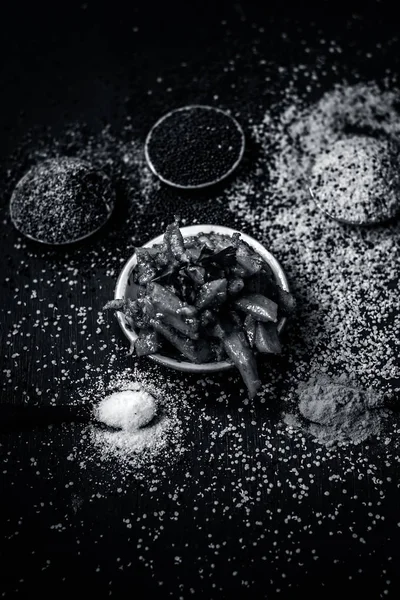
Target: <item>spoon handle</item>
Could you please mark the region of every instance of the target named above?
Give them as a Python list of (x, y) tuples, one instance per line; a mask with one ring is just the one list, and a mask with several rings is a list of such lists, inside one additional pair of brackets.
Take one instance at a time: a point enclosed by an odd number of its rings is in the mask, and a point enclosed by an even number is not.
[(0, 406), (0, 433), (7, 433), (25, 430), (30, 430), (51, 425), (56, 425), (73, 422), (82, 423), (86, 423), (91, 420), (90, 411), (85, 407), (78, 407), (66, 405), (51, 406), (39, 405), (26, 405), (7, 403), (2, 403)]

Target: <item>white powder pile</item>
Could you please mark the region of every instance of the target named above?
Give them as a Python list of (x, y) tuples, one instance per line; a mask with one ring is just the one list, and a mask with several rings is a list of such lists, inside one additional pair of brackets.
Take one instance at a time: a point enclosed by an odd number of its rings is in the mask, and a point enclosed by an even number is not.
[(153, 487), (163, 475), (163, 465), (171, 466), (185, 451), (183, 443), (182, 413), (187, 407), (184, 394), (180, 397), (168, 390), (168, 386), (161, 387), (150, 375), (144, 376), (136, 367), (122, 371), (110, 368), (109, 372), (92, 380), (88, 386), (80, 391), (78, 402), (91, 402), (95, 403), (94, 414), (97, 420), (115, 430), (105, 428), (94, 423), (83, 432), (81, 445), (76, 451), (80, 466), (95, 479), (103, 480), (101, 474), (92, 472), (96, 464), (105, 464), (108, 473), (113, 473), (120, 480), (132, 475)]
[(156, 423), (143, 429), (132, 431), (123, 430), (114, 432), (96, 429), (91, 432), (91, 441), (101, 452), (103, 458), (117, 459), (120, 462), (131, 463), (133, 470), (140, 465), (146, 460), (153, 459), (166, 449), (168, 441), (169, 435), (173, 433), (174, 424), (170, 418), (163, 416)]
[(154, 419), (156, 412), (156, 403), (154, 398), (145, 390), (141, 388), (139, 384), (134, 383), (133, 389), (116, 392), (100, 401), (94, 412), (97, 420), (111, 427), (119, 428), (127, 432), (134, 432), (143, 427), (147, 426)]

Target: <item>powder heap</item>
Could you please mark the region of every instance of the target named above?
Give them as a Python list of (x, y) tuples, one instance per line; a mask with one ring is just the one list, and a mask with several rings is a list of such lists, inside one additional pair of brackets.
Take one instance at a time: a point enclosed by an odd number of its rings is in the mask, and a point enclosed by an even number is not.
[(133, 472), (135, 466), (145, 460), (149, 460), (149, 455), (153, 457), (160, 454), (165, 447), (168, 441), (168, 436), (173, 426), (171, 420), (163, 415), (156, 423), (143, 429), (132, 431), (127, 430), (115, 431), (104, 431), (97, 429), (93, 430), (91, 438), (93, 444), (101, 450), (102, 457), (116, 459), (121, 462), (131, 462)]
[[(320, 443), (329, 446), (339, 443), (350, 442), (357, 445), (373, 435), (378, 435), (387, 413), (383, 408), (383, 399), (372, 389), (362, 390), (344, 376), (334, 380), (322, 374), (313, 377), (306, 383), (299, 384), (298, 389), (299, 411), (305, 422), (305, 429)], [(295, 415), (285, 414), (284, 419), (288, 425), (299, 425)]]
[(154, 398), (137, 384), (132, 389), (113, 393), (102, 400), (95, 409), (96, 418), (101, 422), (111, 427), (119, 428), (128, 432), (133, 432), (147, 425), (154, 419), (156, 412), (156, 403)]
[(175, 397), (164, 387), (161, 395), (159, 385), (149, 377), (145, 377), (137, 368), (130, 368), (119, 372), (113, 368), (110, 372), (111, 376), (108, 382), (100, 376), (92, 381), (80, 394), (86, 404), (91, 402), (95, 404), (94, 414), (97, 420), (110, 427), (119, 429), (112, 430), (92, 424), (84, 433), (82, 439), (82, 446), (79, 450), (80, 466), (87, 471), (89, 475), (96, 458), (107, 464), (107, 469), (117, 472), (120, 478), (133, 475), (152, 484), (160, 478), (162, 472), (156, 470), (156, 465), (172, 465), (184, 452), (182, 441), (183, 432), (180, 412), (185, 410), (186, 404), (184, 397)]
[(92, 167), (90, 163), (77, 158), (62, 157), (43, 161), (29, 170), (17, 184), (11, 199), (10, 210), (13, 223), (20, 232), (37, 241), (50, 244), (63, 244), (77, 241), (95, 232), (108, 220), (114, 206), (114, 192), (109, 179), (105, 173)]
[(311, 187), (318, 206), (330, 216), (336, 219), (354, 224), (371, 224), (393, 218), (400, 208), (400, 167), (399, 148), (398, 144), (389, 139), (378, 139), (367, 136), (349, 136), (336, 142), (317, 157), (312, 169)]
[(150, 132), (146, 142), (146, 157), (153, 172), (164, 182), (174, 186), (189, 189), (206, 186), (219, 182), (230, 174), (237, 165), (242, 156), (244, 148), (244, 135), (238, 123), (230, 115), (212, 107), (202, 106), (189, 106), (171, 112), (158, 121)]

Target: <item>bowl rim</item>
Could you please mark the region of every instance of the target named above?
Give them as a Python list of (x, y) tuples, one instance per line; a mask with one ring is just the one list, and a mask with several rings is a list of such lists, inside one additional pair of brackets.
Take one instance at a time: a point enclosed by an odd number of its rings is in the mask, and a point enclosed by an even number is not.
[[(262, 257), (270, 266), (278, 283), (285, 291), (289, 292), (289, 286), (287, 278), (281, 266), (275, 257), (259, 242), (250, 236), (238, 230), (223, 226), (207, 224), (202, 224), (183, 227), (179, 227), (184, 238), (191, 237), (203, 233), (207, 234), (214, 233), (231, 236), (235, 233), (239, 233), (242, 240), (246, 243)], [(181, 361), (156, 353), (147, 356), (155, 362), (176, 370), (195, 373), (209, 373), (223, 371), (233, 368), (233, 364), (227, 361), (221, 361), (210, 363), (191, 363), (187, 361)], [(127, 261), (123, 267), (117, 280), (114, 295), (114, 299), (124, 299), (130, 275), (137, 263), (135, 251)], [(134, 330), (128, 328), (125, 316), (121, 312), (117, 311), (117, 319), (124, 334), (132, 345), (138, 336)], [(162, 234), (146, 242), (142, 247), (149, 248), (162, 243), (165, 234)], [(277, 327), (280, 334), (286, 323), (286, 318), (282, 317), (278, 323)]]
[[(52, 242), (41, 239), (23, 231), (16, 222), (13, 212), (13, 206), (17, 192), (19, 191), (19, 187), (23, 184), (32, 170), (39, 166), (40, 162), (31, 166), (18, 181), (12, 193), (9, 203), (9, 211), (10, 219), (14, 227), (18, 234), (23, 236), (27, 239), (48, 248), (55, 247), (70, 247), (91, 237), (97, 233), (107, 224), (114, 212), (116, 201), (116, 193), (109, 176), (100, 169), (94, 169), (90, 162), (86, 160), (73, 157), (61, 156), (60, 158), (64, 158), (75, 159), (101, 174), (106, 179), (110, 185), (109, 194), (106, 201), (102, 198), (107, 210), (107, 215), (96, 228), (87, 233), (82, 236), (62, 242)], [(44, 162), (54, 160), (52, 159), (46, 159)]]
[[(218, 184), (228, 178), (236, 169), (242, 160), (245, 150), (246, 143), (245, 139), (245, 135), (242, 127), (235, 117), (228, 112), (220, 108), (204, 104), (188, 104), (174, 109), (161, 116), (151, 128), (145, 140), (144, 151), (146, 161), (148, 166), (154, 175), (159, 178), (162, 182), (174, 188), (185, 190), (200, 190)], [(151, 143), (151, 139), (155, 130), (159, 126), (172, 115), (178, 112), (181, 112), (197, 108), (216, 111), (231, 119), (241, 137), (241, 145), (238, 157), (230, 169), (217, 179), (200, 184), (186, 185), (176, 183), (168, 179), (159, 173), (150, 157), (149, 146)]]

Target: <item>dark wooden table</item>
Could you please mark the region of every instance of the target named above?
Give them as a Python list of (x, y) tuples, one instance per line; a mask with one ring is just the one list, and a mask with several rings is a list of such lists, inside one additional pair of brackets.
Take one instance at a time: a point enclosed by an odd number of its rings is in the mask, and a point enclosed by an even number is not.
[[(213, 192), (188, 199), (165, 188), (135, 214), (126, 208), (127, 189), (121, 186), (118, 212), (104, 231), (91, 240), (69, 250), (50, 250), (22, 240), (9, 222), (8, 203), (12, 187), (33, 159), (32, 151), (50, 139), (64, 139), (66, 123), (81, 123), (81, 137), (96, 135), (107, 124), (117, 133), (129, 116), (132, 134), (141, 144), (154, 120), (173, 107), (193, 103), (216, 104), (235, 112), (248, 134), (251, 120), (261, 119), (265, 107), (285, 84), (283, 74), (275, 89), (265, 87), (265, 71), (273, 72), (276, 65), (316, 64), (324, 51), (323, 39), (337, 39), (346, 51), (335, 59), (342, 77), (356, 69), (370, 77), (388, 68), (398, 72), (400, 47), (396, 40), (397, 22), (380, 3), (341, 15), (327, 3), (319, 3), (318, 8), (255, 7), (243, 2), (224, 3), (205, 2), (125, 7), (120, 3), (89, 3), (27, 7), (18, 2), (4, 11), (0, 23), (0, 141), (1, 263), (0, 362), (2, 402), (69, 403), (100, 372), (107, 372), (112, 359), (117, 370), (133, 365), (115, 320), (98, 318), (103, 304), (110, 298), (119, 267), (137, 245), (160, 233), (164, 224), (178, 211), (185, 219), (236, 225), (235, 216), (213, 201)], [(349, 472), (345, 449), (329, 459), (311, 443), (302, 446), (287, 438), (279, 422), (279, 393), (269, 407), (243, 405), (244, 394), (236, 394), (239, 379), (216, 378), (227, 389), (227, 403), (213, 403), (214, 386), (202, 387), (195, 377), (176, 374), (176, 385), (199, 387), (191, 410), (203, 416), (203, 429), (191, 428), (191, 419), (185, 420), (190, 450), (153, 492), (134, 478), (122, 481), (100, 466), (82, 470), (75, 455), (81, 443), (81, 426), (2, 435), (0, 449), (2, 460), (0, 480), (1, 531), (0, 592), (8, 596), (58, 595), (69, 593), (79, 597), (134, 596), (138, 593), (171, 598), (296, 597), (301, 592), (311, 598), (330, 592), (361, 595), (370, 598), (398, 597), (400, 547), (398, 469), (397, 461), (383, 460), (378, 470), (368, 471), (369, 461), (379, 465), (374, 444), (364, 446), (364, 461)], [(261, 426), (271, 421), (270, 450), (260, 457), (254, 419)], [(214, 436), (213, 425), (219, 420), (218, 432), (236, 425), (243, 437)], [(242, 169), (247, 169), (257, 149), (249, 145)], [(139, 368), (155, 373), (145, 360)], [(285, 360), (273, 367), (285, 371)], [(322, 454), (319, 466), (315, 452)]]

